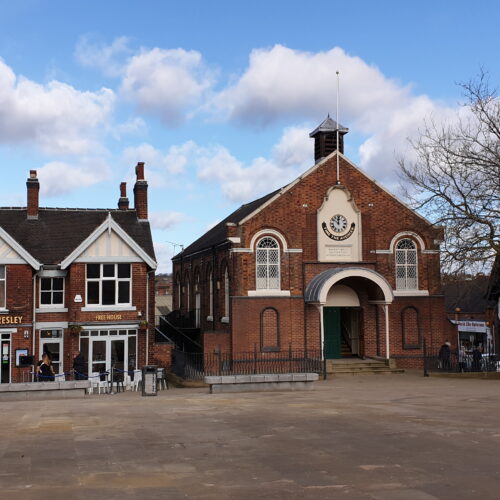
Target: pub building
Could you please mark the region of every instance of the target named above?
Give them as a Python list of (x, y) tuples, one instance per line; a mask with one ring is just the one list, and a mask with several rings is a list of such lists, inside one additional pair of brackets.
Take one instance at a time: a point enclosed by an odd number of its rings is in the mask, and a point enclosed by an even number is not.
[(154, 317), (155, 298), (154, 287), (154, 273), (157, 266), (148, 219), (148, 185), (144, 175), (144, 163), (137, 163), (134, 190), (134, 207), (130, 209), (126, 191), (126, 183), (121, 183), (118, 209), (39, 208), (39, 184), (36, 171), (32, 170), (27, 181), (27, 207), (0, 207), (0, 344), (1, 359), (0, 384), (32, 380), (33, 367), (45, 351), (50, 354), (56, 375), (71, 371), (75, 352), (80, 350), (85, 360), (85, 375), (91, 375), (109, 370), (112, 365), (121, 370), (138, 369), (147, 364), (170, 365), (170, 344), (155, 342)]
[(174, 257), (173, 312), (168, 316), (171, 323), (193, 338), (205, 353), (277, 353), (290, 351), (319, 352), (324, 359), (335, 361), (342, 358), (374, 358), (391, 367), (417, 368), (422, 366), (424, 337), (429, 349), (436, 349), (448, 338), (440, 276), (440, 244), (443, 237), (443, 228), (436, 227), (371, 178), (344, 155), (344, 137), (348, 131), (328, 116), (310, 135), (314, 140), (314, 165), (291, 183), (237, 209)]

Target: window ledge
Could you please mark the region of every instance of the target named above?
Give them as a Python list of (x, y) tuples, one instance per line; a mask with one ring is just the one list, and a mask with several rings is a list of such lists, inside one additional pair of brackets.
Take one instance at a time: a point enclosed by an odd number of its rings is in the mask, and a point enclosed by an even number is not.
[(208, 321), (213, 321), (213, 316), (207, 316), (206, 319)]
[(273, 297), (280, 296), (289, 296), (291, 295), (289, 290), (266, 289), (260, 289), (258, 290), (249, 290), (248, 292), (248, 296), (255, 296), (264, 297), (275, 296)]
[(394, 293), (393, 291), (395, 297), (402, 296), (429, 296), (429, 291), (427, 290), (394, 290)]
[(7, 313), (9, 313), (9, 310), (5, 308), (0, 308), (0, 314)]
[(92, 306), (88, 306), (80, 308), (82, 312), (91, 312), (112, 311), (136, 311), (136, 307), (134, 306), (122, 306), (118, 305), (106, 306), (102, 306), (94, 305)]
[(62, 307), (46, 307), (42, 308), (36, 308), (35, 311), (37, 313), (64, 313), (68, 312), (68, 308)]
[(221, 319), (221, 323), (229, 323), (229, 317), (222, 317)]

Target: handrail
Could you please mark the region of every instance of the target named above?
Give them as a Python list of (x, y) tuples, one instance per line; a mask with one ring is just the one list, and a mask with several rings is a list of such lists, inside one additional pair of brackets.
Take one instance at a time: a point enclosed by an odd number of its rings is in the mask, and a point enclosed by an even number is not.
[(189, 343), (190, 343), (197, 347), (201, 350), (203, 349), (202, 345), (194, 340), (188, 336), (181, 330), (175, 326), (163, 316), (160, 316), (160, 325), (162, 320), (166, 323), (167, 327), (174, 331), (176, 335), (179, 335)]
[(176, 344), (166, 335), (157, 327), (155, 327), (155, 334), (159, 334), (160, 335), (165, 339), (167, 343), (174, 344)]

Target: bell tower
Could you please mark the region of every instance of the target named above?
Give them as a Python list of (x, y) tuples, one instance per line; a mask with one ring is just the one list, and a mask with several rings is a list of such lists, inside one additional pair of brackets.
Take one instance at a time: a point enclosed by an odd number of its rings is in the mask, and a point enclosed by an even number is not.
[[(308, 135), (315, 139), (315, 162), (318, 162), (338, 149), (343, 155), (344, 151), (344, 136), (348, 131), (350, 129), (344, 127), (331, 118), (329, 114), (328, 114), (327, 118), (312, 132)], [(338, 135), (339, 143), (337, 146), (337, 128), (338, 130)]]

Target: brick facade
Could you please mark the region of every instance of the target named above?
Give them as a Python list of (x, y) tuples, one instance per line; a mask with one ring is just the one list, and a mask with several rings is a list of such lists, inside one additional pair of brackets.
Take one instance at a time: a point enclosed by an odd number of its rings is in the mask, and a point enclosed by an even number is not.
[[(0, 234), (0, 244), (4, 245), (4, 261), (0, 256), (0, 266), (5, 269), (5, 307), (0, 303), (0, 339), (2, 343), (2, 382), (16, 382), (31, 380), (32, 367), (16, 367), (16, 351), (23, 349), (37, 361), (41, 358), (41, 343), (54, 342), (60, 345), (60, 372), (68, 372), (72, 369), (74, 353), (82, 348), (85, 333), (87, 339), (102, 339), (106, 342), (108, 351), (113, 340), (123, 341), (123, 350), (130, 351), (127, 369), (133, 361), (134, 368), (140, 368), (146, 364), (155, 364), (169, 368), (171, 360), (171, 344), (155, 344), (155, 329), (154, 325), (155, 301), (154, 255), (147, 222), (138, 222), (139, 217), (147, 219), (147, 184), (144, 179), (144, 169), (143, 164), (138, 173), (140, 209), (129, 209), (124, 184), (121, 185), (120, 210), (111, 210), (100, 213), (83, 209), (65, 214), (63, 209), (38, 209), (38, 182), (35, 171), (30, 172), (28, 183), (28, 209), (17, 209), (1, 214), (0, 228), (10, 234), (14, 230), (1, 222), (11, 216), (18, 217), (20, 221), (29, 219), (30, 229), (40, 223), (46, 228), (55, 212), (61, 212), (61, 220), (71, 216), (73, 220), (67, 225), (79, 231), (78, 225), (87, 215), (96, 219), (95, 228), (91, 223), (84, 227), (88, 231), (98, 231), (102, 224), (108, 224), (108, 228), (102, 232), (109, 235), (114, 227), (118, 231), (127, 230), (127, 224), (134, 224), (133, 235), (141, 230), (144, 235), (135, 248), (139, 253), (144, 243), (148, 254), (145, 261), (138, 259), (137, 254), (130, 253), (130, 261), (119, 252), (116, 256), (116, 262), (108, 255), (102, 258), (103, 263), (130, 265), (130, 304), (109, 306), (87, 304), (87, 267), (91, 262), (100, 263), (99, 255), (86, 260), (77, 256), (66, 266), (43, 247), (54, 242), (30, 238), (39, 248), (29, 249), (24, 241), (23, 250), (36, 256), (30, 263), (22, 263), (22, 256), (16, 242), (6, 241)], [(64, 285), (63, 303), (51, 306), (41, 304), (41, 280), (48, 277), (62, 278)], [(76, 248), (69, 248), (62, 252), (62, 257), (69, 254)], [(113, 226), (114, 217), (121, 221), (120, 226)], [(45, 333), (41, 340), (41, 332), (56, 331), (56, 335)], [(133, 238), (128, 240), (127, 245), (136, 244)], [(100, 331), (110, 331), (109, 335), (99, 335)], [(61, 232), (67, 235), (68, 228), (61, 228)], [(81, 243), (87, 241), (82, 234)], [(109, 356), (107, 351), (106, 358), (107, 365)]]
[[(374, 272), (384, 277), (395, 296), (388, 306), (389, 316), (390, 357), (396, 359), (397, 365), (406, 368), (422, 366), (423, 338), (430, 349), (438, 348), (449, 337), (449, 327), (445, 318), (440, 276), (439, 243), (443, 236), (441, 229), (433, 226), (390, 194), (341, 155), (340, 164), (342, 187), (347, 189), (361, 215), (361, 259), (355, 262), (321, 262), (318, 253), (317, 215), (330, 188), (336, 185), (336, 154), (319, 163), (306, 175), (282, 190), (247, 217), (226, 224), (226, 236), (222, 241), (193, 253), (186, 251), (174, 259), (174, 308), (186, 316), (193, 315), (194, 287), (186, 285), (200, 276), (197, 292), (201, 297), (200, 327), (205, 351), (224, 350), (237, 352), (267, 349), (263, 337), (269, 330), (262, 318), (263, 313), (270, 308), (276, 312), (279, 349), (322, 349), (320, 307), (304, 301), (306, 288), (317, 275), (328, 270), (353, 267)], [(355, 291), (359, 299), (359, 339), (361, 356), (386, 357), (384, 297), (376, 283), (364, 278), (353, 276), (339, 282)], [(280, 289), (290, 296), (256, 295), (256, 234), (260, 238), (270, 234), (280, 243)], [(415, 243), (417, 250), (418, 292), (397, 293), (394, 239), (400, 232)], [(223, 320), (224, 289), (222, 285), (223, 273), (226, 266), (229, 272), (230, 306), (229, 320)], [(209, 322), (209, 271), (214, 270), (213, 311)]]

